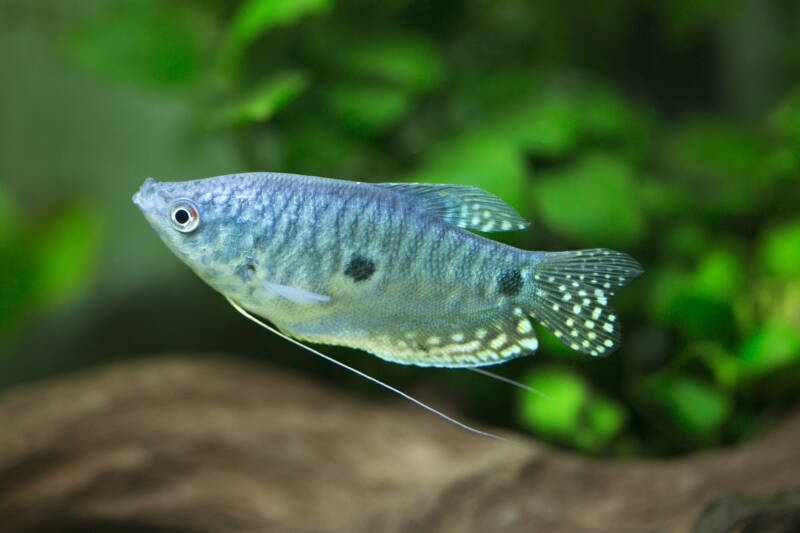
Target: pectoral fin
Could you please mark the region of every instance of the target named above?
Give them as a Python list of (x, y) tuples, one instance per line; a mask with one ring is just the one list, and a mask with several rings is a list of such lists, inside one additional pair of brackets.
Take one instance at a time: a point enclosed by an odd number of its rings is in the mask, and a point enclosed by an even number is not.
[(264, 281), (260, 284), (265, 288), (293, 302), (303, 304), (322, 303), (330, 301), (330, 297), (323, 295), (297, 288)]
[(479, 430), (445, 414), (415, 398), (410, 395), (332, 357), (321, 352), (282, 332), (253, 315), (241, 306), (237, 302), (226, 296), (227, 300), (237, 311), (250, 320), (286, 340), (344, 369), (368, 380), (406, 399), (451, 423), (473, 433), (511, 444), (517, 444), (516, 442), (494, 434)]

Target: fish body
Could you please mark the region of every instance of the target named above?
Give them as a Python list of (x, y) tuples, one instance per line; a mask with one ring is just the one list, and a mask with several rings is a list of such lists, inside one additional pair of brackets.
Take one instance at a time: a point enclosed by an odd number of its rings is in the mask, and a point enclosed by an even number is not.
[(300, 340), (356, 347), (397, 363), (445, 367), (471, 367), (493, 364), (536, 351), (538, 344), (531, 318), (541, 323), (572, 349), (599, 356), (617, 348), (620, 329), (609, 299), (615, 289), (642, 272), (638, 263), (624, 253), (601, 249), (566, 252), (536, 252), (517, 249), (466, 230), (503, 231), (523, 228), (529, 224), (502, 200), (477, 188), (449, 185), (394, 183), (373, 184), (280, 173), (247, 173), (182, 182), (156, 182), (149, 178), (133, 198), (167, 246), (209, 285), (250, 312), (269, 320), (284, 332)]

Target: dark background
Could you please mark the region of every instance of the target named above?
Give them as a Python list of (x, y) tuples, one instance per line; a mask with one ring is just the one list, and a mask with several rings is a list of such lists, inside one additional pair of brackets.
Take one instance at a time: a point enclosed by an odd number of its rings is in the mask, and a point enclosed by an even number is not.
[(609, 1), (370, 1), (338, 0), (150, 1), (0, 0), (0, 390), (85, 366), (156, 353), (225, 353), (312, 374), (378, 403), (394, 397), (252, 326), (167, 251), (129, 199), (145, 178), (184, 180), (243, 171), (281, 171), (369, 181), (413, 180), (478, 185), (506, 199), (535, 224), (523, 233), (496, 236), (518, 247), (546, 250), (610, 247), (632, 253), (647, 271), (615, 298), (624, 328), (622, 348), (612, 356), (597, 360), (572, 352), (541, 329), (542, 347), (537, 354), (493, 369), (555, 396), (555, 403), (464, 371), (401, 367), (352, 350), (326, 347), (326, 352), (450, 410), (490, 423), (518, 428), (563, 446), (606, 455), (665, 455), (742, 441), (760, 434), (797, 403), (800, 363), (800, 4), (791, 0)]

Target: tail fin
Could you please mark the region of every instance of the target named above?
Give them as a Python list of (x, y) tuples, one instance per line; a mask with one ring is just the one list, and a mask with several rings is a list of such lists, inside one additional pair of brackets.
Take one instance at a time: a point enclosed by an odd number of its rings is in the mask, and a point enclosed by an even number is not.
[(590, 249), (576, 251), (547, 253), (534, 268), (534, 280), (536, 285), (534, 307), (531, 315), (566, 345), (575, 350), (595, 356), (613, 352), (619, 345), (620, 329), (616, 314), (609, 301), (615, 287), (622, 287), (629, 281), (643, 272), (641, 265), (627, 254), (605, 249)]

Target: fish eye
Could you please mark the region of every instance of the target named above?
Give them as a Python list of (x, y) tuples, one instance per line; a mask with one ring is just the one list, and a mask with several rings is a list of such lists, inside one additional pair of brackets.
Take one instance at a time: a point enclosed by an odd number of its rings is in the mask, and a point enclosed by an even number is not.
[(198, 207), (192, 201), (185, 199), (181, 199), (172, 203), (170, 207), (170, 219), (173, 226), (176, 230), (185, 233), (189, 233), (193, 231), (198, 227), (200, 220)]

